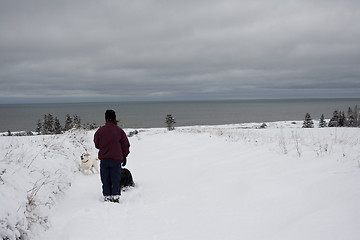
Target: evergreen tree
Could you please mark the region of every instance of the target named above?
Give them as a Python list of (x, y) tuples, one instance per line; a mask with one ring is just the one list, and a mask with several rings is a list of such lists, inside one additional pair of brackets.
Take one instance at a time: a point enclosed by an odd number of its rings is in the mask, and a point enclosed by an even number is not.
[(326, 122), (323, 114), (322, 114), (319, 121), (319, 127), (322, 128), (326, 127)]
[(333, 112), (333, 116), (330, 120), (328, 124), (329, 127), (338, 127), (339, 125), (339, 121), (340, 115), (338, 110), (336, 110)]
[(62, 132), (62, 128), (60, 122), (56, 116), (54, 119), (54, 133), (57, 134), (61, 134)]
[(303, 128), (313, 128), (313, 119), (312, 121), (311, 117), (309, 113), (306, 113), (304, 122), (303, 123)]
[(54, 133), (54, 119), (52, 115), (50, 114), (46, 114), (48, 115), (44, 115), (44, 121), (42, 127), (42, 134), (49, 134)]
[(340, 127), (346, 126), (346, 120), (344, 110), (342, 113), (341, 111), (339, 117), (338, 122)]
[(78, 115), (74, 115), (73, 120), (74, 126), (76, 129), (80, 129), (81, 127), (81, 120), (79, 116)]
[(36, 133), (37, 131), (38, 135), (41, 133), (42, 125), (41, 121), (39, 120), (41, 119), (39, 119), (36, 126), (37, 126), (36, 129)]
[(353, 127), (355, 126), (354, 113), (350, 107), (348, 108), (347, 117), (347, 126), (349, 127)]
[(68, 114), (67, 113), (65, 121), (64, 130), (67, 131), (73, 128), (73, 121), (70, 115)]
[(173, 124), (174, 125), (176, 123), (174, 118), (173, 118), (171, 114), (169, 114), (166, 116), (166, 120), (165, 123), (167, 124), (167, 128), (169, 131), (174, 130)]
[(359, 119), (360, 121), (359, 117), (359, 113), (357, 104), (354, 109), (354, 127), (358, 127), (360, 124)]

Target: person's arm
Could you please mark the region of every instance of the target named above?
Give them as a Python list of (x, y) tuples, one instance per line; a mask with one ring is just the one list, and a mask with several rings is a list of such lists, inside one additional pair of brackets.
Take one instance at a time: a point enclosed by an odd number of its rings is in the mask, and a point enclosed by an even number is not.
[(123, 157), (126, 158), (130, 152), (130, 143), (126, 134), (122, 129), (122, 131), (121, 144), (122, 149)]
[(96, 148), (99, 149), (99, 140), (98, 133), (97, 131), (94, 135), (94, 143)]

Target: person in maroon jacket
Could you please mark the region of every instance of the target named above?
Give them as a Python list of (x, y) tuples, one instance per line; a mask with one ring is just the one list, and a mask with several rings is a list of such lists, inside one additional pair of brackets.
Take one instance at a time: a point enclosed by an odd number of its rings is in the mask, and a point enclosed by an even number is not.
[(121, 165), (124, 166), (126, 165), (126, 159), (129, 153), (130, 144), (125, 132), (117, 125), (116, 115), (113, 110), (107, 110), (105, 113), (105, 118), (106, 124), (98, 129), (94, 135), (94, 139), (95, 147), (99, 150), (98, 157), (100, 160), (100, 175), (102, 183), (102, 187), (104, 199), (104, 201), (119, 202), (120, 197), (121, 193), (120, 185), (121, 175)]

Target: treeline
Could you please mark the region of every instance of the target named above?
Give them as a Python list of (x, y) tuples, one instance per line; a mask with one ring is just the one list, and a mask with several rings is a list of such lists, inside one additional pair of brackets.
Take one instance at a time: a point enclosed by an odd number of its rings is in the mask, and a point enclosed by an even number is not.
[[(65, 118), (64, 125), (61, 124), (59, 118), (50, 114), (45, 114), (42, 120), (40, 119), (37, 121), (35, 130), (36, 134), (40, 135), (61, 134), (72, 129), (79, 129), (92, 130), (98, 128), (97, 123), (88, 124), (90, 123), (82, 124), (81, 119), (78, 115), (70, 116), (68, 113)], [(169, 131), (174, 130), (175, 118), (173, 118), (171, 114), (168, 114), (165, 119), (165, 123)], [(35, 134), (31, 131), (22, 131), (13, 133), (9, 129), (6, 136), (31, 136)], [(130, 132), (128, 136), (131, 137), (139, 133), (136, 129), (135, 131)]]
[[(323, 114), (322, 114), (319, 120), (319, 126), (320, 128), (329, 127), (360, 127), (360, 122), (359, 109), (356, 104), (353, 110), (350, 106), (345, 115), (345, 111), (340, 111), (336, 110), (333, 112), (333, 116), (331, 118), (327, 123)], [(305, 118), (303, 124), (303, 128), (313, 128), (314, 124), (312, 119), (309, 113), (306, 113)]]
[(90, 124), (88, 123), (84, 125), (81, 123), (81, 119), (78, 115), (74, 115), (72, 118), (68, 113), (65, 118), (64, 126), (62, 126), (58, 118), (59, 117), (54, 116), (51, 114), (45, 114), (43, 120), (39, 119), (36, 125), (36, 129), (35, 131), (39, 134), (60, 134), (66, 131), (73, 129), (86, 129), (91, 130), (97, 128), (97, 124), (95, 123)]

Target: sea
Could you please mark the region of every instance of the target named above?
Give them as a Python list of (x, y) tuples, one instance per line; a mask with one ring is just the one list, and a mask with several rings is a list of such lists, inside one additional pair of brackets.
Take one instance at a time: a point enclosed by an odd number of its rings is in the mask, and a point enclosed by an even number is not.
[(174, 126), (215, 125), (219, 125), (245, 123), (262, 123), (280, 121), (296, 121), (303, 120), (306, 113), (310, 114), (312, 119), (317, 120), (324, 114), (325, 119), (330, 119), (335, 110), (347, 112), (350, 106), (353, 110), (356, 106), (360, 106), (360, 98), (350, 98), (342, 99), (337, 98), (333, 99), (300, 99), (244, 100), (204, 101), (130, 102), (98, 102), (76, 103), (49, 103), (27, 104), (0, 104), (0, 132), (35, 131), (37, 122), (43, 120), (45, 115), (50, 114), (58, 118), (63, 127), (67, 113), (71, 116), (76, 115), (80, 117), (82, 124), (94, 124), (99, 127), (105, 123), (104, 114), (107, 109), (113, 109), (116, 113), (120, 126), (124, 128), (166, 128), (165, 120), (167, 115), (170, 113), (176, 122)]

